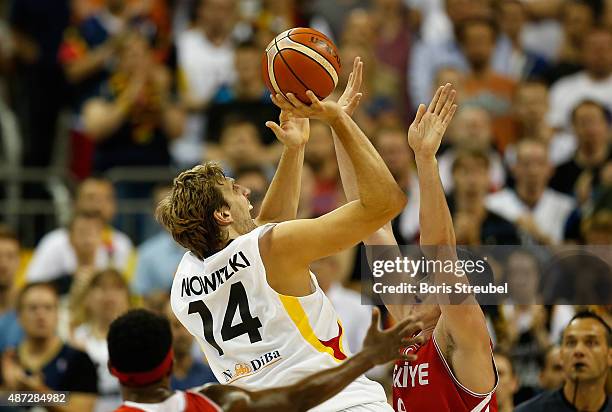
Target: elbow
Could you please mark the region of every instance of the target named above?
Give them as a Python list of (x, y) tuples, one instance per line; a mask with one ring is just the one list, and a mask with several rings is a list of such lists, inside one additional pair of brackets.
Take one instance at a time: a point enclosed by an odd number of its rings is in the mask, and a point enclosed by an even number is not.
[(385, 196), (385, 200), (382, 208), (384, 211), (383, 213), (387, 219), (387, 221), (393, 219), (403, 211), (406, 206), (408, 200), (407, 197), (400, 188), (396, 186), (391, 193)]

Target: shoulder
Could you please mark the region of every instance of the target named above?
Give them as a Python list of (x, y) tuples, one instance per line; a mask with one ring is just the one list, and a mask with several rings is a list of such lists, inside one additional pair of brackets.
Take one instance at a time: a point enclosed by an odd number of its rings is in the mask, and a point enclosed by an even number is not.
[(550, 90), (551, 94), (555, 94), (565, 92), (569, 88), (574, 88), (585, 81), (586, 77), (583, 72), (579, 72), (574, 74), (562, 77), (556, 82), (552, 85)]
[(575, 200), (572, 197), (560, 192), (556, 191), (552, 189), (546, 189), (544, 195), (553, 202), (561, 206), (572, 208), (575, 204)]
[(133, 244), (129, 236), (122, 232), (118, 230), (113, 228), (112, 230), (113, 242), (117, 247), (122, 247), (131, 249), (133, 246)]
[(69, 237), (67, 229), (63, 228), (58, 228), (48, 233), (42, 237), (38, 244), (37, 249), (41, 247), (65, 247), (69, 242)]
[(514, 192), (510, 189), (503, 189), (494, 193), (493, 193), (486, 196), (486, 202), (490, 204), (503, 204), (515, 198)]

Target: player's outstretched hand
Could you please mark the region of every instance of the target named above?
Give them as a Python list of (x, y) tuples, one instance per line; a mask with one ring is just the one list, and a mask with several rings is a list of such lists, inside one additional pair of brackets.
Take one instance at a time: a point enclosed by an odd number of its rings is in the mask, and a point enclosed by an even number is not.
[(429, 160), (434, 158), (440, 146), (442, 138), (447, 128), (455, 113), (457, 106), (454, 102), (456, 93), (451, 84), (448, 83), (444, 86), (439, 87), (435, 95), (427, 108), (423, 104), (419, 105), (415, 119), (409, 128), (408, 137), (409, 143), (415, 154), (416, 160), (424, 159)]
[[(298, 148), (305, 145), (309, 139), (309, 119), (305, 118), (297, 118), (291, 113), (282, 109), (279, 118), (279, 124), (271, 121), (266, 122), (266, 126), (272, 130), (278, 140), (288, 148)], [(273, 101), (277, 105), (278, 98), (274, 96), (271, 96)]]
[(423, 324), (414, 317), (409, 317), (403, 320), (390, 329), (384, 331), (379, 329), (380, 312), (378, 308), (373, 308), (371, 324), (363, 344), (362, 352), (368, 356), (374, 365), (383, 364), (399, 358), (411, 361), (416, 360), (416, 356), (412, 355), (402, 355), (400, 352), (402, 348), (415, 344), (421, 344), (423, 339), (421, 336), (415, 337), (413, 336), (422, 330)]
[(360, 101), (363, 95), (360, 91), (362, 83), (363, 62), (359, 56), (354, 59), (353, 69), (349, 76), (345, 90), (337, 102), (349, 116), (352, 116)]
[(299, 100), (293, 93), (287, 93), (285, 100), (282, 95), (278, 94), (275, 96), (274, 103), (282, 110), (287, 112), (297, 118), (304, 118), (319, 119), (329, 123), (338, 118), (342, 112), (342, 108), (338, 103), (331, 100), (323, 101), (319, 100), (312, 91), (308, 90), (305, 95), (311, 100), (311, 105), (306, 105)]

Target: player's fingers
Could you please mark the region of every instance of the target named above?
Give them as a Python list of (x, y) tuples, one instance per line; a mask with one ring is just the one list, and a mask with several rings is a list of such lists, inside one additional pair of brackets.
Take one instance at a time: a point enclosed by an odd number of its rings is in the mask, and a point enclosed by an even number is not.
[(434, 112), (436, 114), (440, 114), (441, 111), (445, 104), (449, 94), (452, 87), (451, 83), (447, 83), (443, 88), (440, 95), (435, 107)]
[(377, 330), (379, 325), (380, 316), (380, 312), (379, 308), (375, 307), (373, 307), (372, 312), (371, 322), (370, 329), (374, 329)]
[(359, 60), (357, 66), (354, 70), (355, 74), (354, 78), (354, 82), (353, 86), (355, 90), (359, 91), (361, 89), (363, 73), (363, 62), (362, 62), (360, 57), (355, 58)]
[(402, 347), (407, 347), (413, 345), (421, 345), (425, 342), (425, 338), (422, 336), (414, 336), (410, 337), (406, 337), (402, 339)]
[(440, 119), (444, 119), (450, 110), (454, 102), (456, 94), (456, 90), (451, 90), (440, 112)]
[(413, 322), (411, 323), (403, 326), (399, 332), (400, 336), (407, 337), (413, 336), (415, 335), (423, 329), (423, 323), (421, 322)]
[(275, 94), (277, 95), (271, 95), (271, 98), (274, 104), (283, 110), (285, 110), (290, 112), (294, 109), (293, 108), (286, 98), (280, 94)]
[(447, 127), (453, 118), (455, 114), (458, 107), (456, 104), (453, 104), (453, 105), (449, 111), (443, 119), (443, 126), (446, 127)]
[(322, 106), (320, 101), (315, 94), (311, 90), (307, 90), (306, 93), (307, 97), (309, 98), (311, 102), (314, 107), (319, 109)]
[(352, 71), (349, 75), (348, 82), (347, 80), (347, 85), (346, 89), (349, 90), (353, 87), (352, 86), (354, 77), (354, 75)]
[(443, 86), (440, 86), (437, 90), (428, 107), (428, 111), (432, 113), (434, 113), (436, 105), (440, 97), (441, 91), (442, 93)]
[(411, 362), (416, 361), (418, 357), (414, 354), (410, 353), (408, 354), (401, 354), (400, 359)]
[(287, 98), (294, 108), (299, 110), (306, 109), (307, 109), (307, 105), (306, 107), (295, 95), (291, 93), (287, 93)]
[(350, 114), (352, 114), (359, 104), (360, 101), (362, 97), (362, 93), (356, 93), (351, 99), (347, 107), (346, 111)]
[(415, 118), (413, 122), (414, 125), (418, 125), (421, 121), (427, 110), (426, 106), (424, 104), (420, 104), (417, 111)]
[(271, 121), (268, 121), (264, 124), (269, 128), (269, 130), (270, 128), (277, 138), (281, 138), (279, 137), (282, 136), (283, 132), (282, 128), (276, 123)]

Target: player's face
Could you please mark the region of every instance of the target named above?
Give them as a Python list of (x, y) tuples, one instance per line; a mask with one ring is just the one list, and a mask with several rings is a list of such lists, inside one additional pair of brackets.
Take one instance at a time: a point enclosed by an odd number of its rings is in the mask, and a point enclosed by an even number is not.
[(241, 234), (247, 233), (254, 228), (254, 224), (250, 212), (253, 208), (248, 198), (250, 191), (249, 189), (236, 183), (233, 178), (226, 178), (224, 182), (220, 185), (224, 198), (229, 205), (230, 206), (229, 211), (233, 220), (232, 224), (237, 232)]
[(45, 287), (34, 287), (27, 292), (23, 298), (20, 310), (19, 317), (20, 323), (26, 335), (31, 338), (51, 338), (55, 333), (58, 320), (58, 301), (57, 297), (52, 291)]
[(597, 380), (605, 376), (609, 367), (612, 366), (612, 348), (609, 347), (606, 340), (606, 329), (595, 319), (577, 319), (571, 322), (567, 327), (563, 335), (561, 350), (561, 356), (566, 378), (571, 380), (590, 381)]
[(540, 374), (540, 384), (544, 390), (556, 390), (562, 386), (565, 378), (564, 374), (560, 348), (556, 348), (549, 351), (546, 357), (544, 367)]
[(19, 244), (15, 240), (9, 239), (0, 239), (0, 291), (11, 287), (20, 262), (19, 254), (20, 250)]

